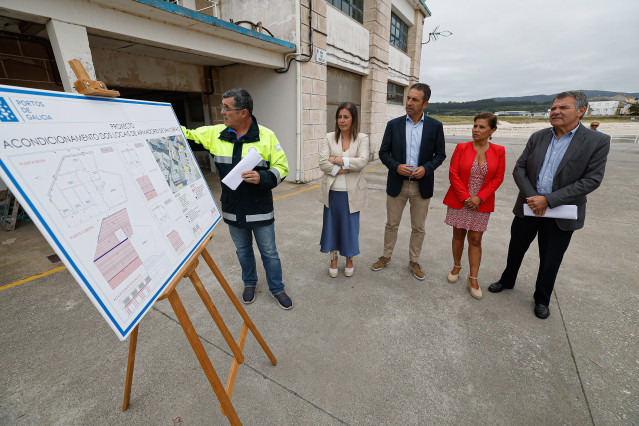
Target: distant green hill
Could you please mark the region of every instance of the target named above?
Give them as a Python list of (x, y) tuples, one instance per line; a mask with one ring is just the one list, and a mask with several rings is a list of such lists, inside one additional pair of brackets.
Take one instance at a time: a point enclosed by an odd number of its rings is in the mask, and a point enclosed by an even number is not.
[[(550, 95), (537, 95), (514, 97), (502, 97), (472, 101), (462, 102), (437, 102), (429, 103), (426, 109), (427, 113), (431, 114), (446, 115), (460, 115), (465, 116), (474, 115), (480, 112), (487, 111), (493, 112), (500, 111), (518, 111), (545, 112), (549, 109), (556, 94)], [(639, 97), (639, 93), (627, 93), (596, 90), (582, 90), (589, 98), (605, 96), (611, 97), (621, 93), (630, 96)]]
[(513, 100), (507, 101), (497, 101), (493, 99), (486, 99), (482, 100), (463, 102), (429, 103), (426, 109), (428, 114), (449, 115), (474, 115), (480, 112), (487, 111), (493, 112), (500, 111), (517, 111), (546, 112), (550, 107), (553, 100), (541, 103), (526, 101), (517, 101)]
[[(553, 94), (551, 95), (538, 95), (514, 97), (500, 97), (492, 98), (496, 101), (501, 102), (524, 102), (547, 103), (552, 103), (552, 101), (557, 94)], [(639, 93), (616, 92), (599, 90), (582, 90), (588, 98), (601, 97), (611, 97), (615, 96), (619, 94), (627, 95), (635, 97), (639, 97)]]

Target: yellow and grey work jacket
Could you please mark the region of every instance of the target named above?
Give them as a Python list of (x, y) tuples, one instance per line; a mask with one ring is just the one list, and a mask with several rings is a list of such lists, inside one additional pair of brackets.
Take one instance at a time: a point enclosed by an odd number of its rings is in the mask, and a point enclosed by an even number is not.
[(286, 156), (273, 131), (257, 124), (257, 120), (252, 116), (252, 123), (247, 133), (238, 139), (234, 130), (222, 125), (206, 126), (191, 130), (181, 127), (187, 138), (201, 145), (211, 153), (222, 179), (235, 167), (251, 148), (255, 148), (263, 159), (253, 170), (259, 172), (260, 178), (259, 184), (243, 182), (233, 191), (223, 183), (221, 199), (223, 218), (227, 224), (243, 228), (249, 228), (271, 224), (274, 220), (272, 189), (278, 185), (287, 175), (289, 170)]

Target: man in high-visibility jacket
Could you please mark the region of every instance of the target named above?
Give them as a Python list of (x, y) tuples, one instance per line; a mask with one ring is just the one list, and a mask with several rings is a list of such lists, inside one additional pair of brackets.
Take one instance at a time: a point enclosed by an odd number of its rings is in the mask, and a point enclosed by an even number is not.
[(210, 151), (222, 179), (232, 170), (249, 151), (255, 149), (263, 159), (253, 170), (242, 173), (243, 181), (234, 191), (223, 183), (221, 199), (223, 220), (228, 224), (230, 233), (236, 247), (236, 251), (242, 270), (242, 276), (245, 286), (242, 298), (246, 305), (254, 301), (257, 282), (256, 262), (253, 250), (252, 240), (254, 234), (265, 271), (270, 292), (283, 309), (292, 309), (292, 301), (284, 291), (284, 285), (282, 281), (282, 268), (275, 241), (273, 200), (272, 191), (287, 175), (289, 170), (286, 156), (273, 131), (258, 124), (256, 118), (252, 116), (253, 102), (249, 93), (243, 89), (233, 89), (224, 93), (221, 111), (224, 118), (224, 124), (202, 127), (192, 130), (181, 127), (186, 137)]

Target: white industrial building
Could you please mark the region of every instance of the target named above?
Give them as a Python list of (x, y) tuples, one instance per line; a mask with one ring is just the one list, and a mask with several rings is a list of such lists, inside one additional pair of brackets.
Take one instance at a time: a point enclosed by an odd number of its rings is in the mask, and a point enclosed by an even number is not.
[(620, 102), (615, 100), (616, 101), (595, 101), (589, 102), (589, 109), (587, 112), (588, 115), (603, 116), (612, 116), (617, 114), (619, 107)]
[(122, 97), (170, 102), (182, 124), (192, 127), (221, 122), (220, 106), (222, 93), (230, 88), (243, 87), (252, 93), (255, 103), (254, 113), (260, 123), (274, 130), (287, 154), (291, 170), (288, 180), (309, 181), (321, 176), (318, 166), (320, 143), (327, 130), (333, 129), (336, 106), (343, 101), (353, 101), (360, 109), (361, 131), (370, 134), (372, 153), (378, 150), (387, 119), (404, 113), (402, 105), (408, 86), (419, 80), (423, 20), (431, 15), (423, 0), (160, 0), (0, 0), (0, 84), (71, 92), (76, 79), (67, 62), (75, 57), (82, 62), (92, 78), (105, 82), (109, 88), (119, 90)]
[(497, 116), (532, 116), (532, 113), (529, 111), (498, 111), (494, 113)]

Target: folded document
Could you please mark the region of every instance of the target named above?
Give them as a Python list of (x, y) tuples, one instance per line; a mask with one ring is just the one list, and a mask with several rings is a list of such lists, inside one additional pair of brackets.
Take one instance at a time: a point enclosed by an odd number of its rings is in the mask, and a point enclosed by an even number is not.
[[(547, 218), (570, 219), (577, 219), (577, 205), (561, 205), (554, 208), (547, 208), (543, 217)], [(524, 203), (523, 205), (524, 215), (527, 216), (535, 216), (532, 210), (528, 205)]]
[(262, 159), (261, 155), (260, 155), (255, 148), (250, 148), (247, 154), (222, 180), (222, 184), (223, 183), (233, 190), (235, 190), (243, 181), (242, 174), (243, 172), (252, 170)]

